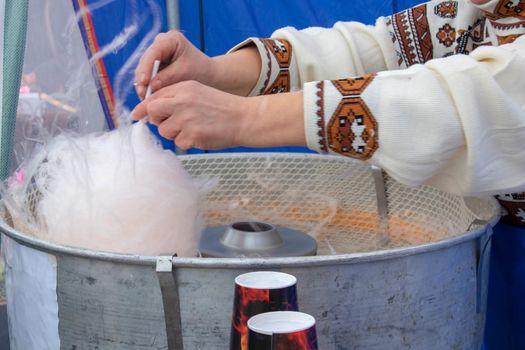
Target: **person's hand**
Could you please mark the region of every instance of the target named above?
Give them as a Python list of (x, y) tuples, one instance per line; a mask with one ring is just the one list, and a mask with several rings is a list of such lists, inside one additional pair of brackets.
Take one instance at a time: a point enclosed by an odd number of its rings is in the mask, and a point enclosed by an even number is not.
[(213, 79), (212, 74), (214, 71), (212, 59), (204, 54), (189, 42), (182, 33), (174, 30), (165, 33), (161, 33), (157, 35), (153, 43), (145, 52), (141, 58), (135, 72), (135, 84), (137, 93), (140, 98), (144, 100), (147, 87), (150, 81), (153, 65), (155, 60), (160, 60), (161, 64), (159, 68), (159, 72), (151, 83), (153, 91), (161, 89), (161, 88), (175, 83), (187, 80), (195, 80), (207, 84)]
[(227, 93), (194, 81), (186, 81), (163, 88), (139, 104), (132, 113), (133, 118), (137, 120), (144, 118), (147, 114), (149, 121), (158, 126), (159, 134), (168, 139), (174, 140), (177, 146), (182, 149), (188, 149), (194, 147), (202, 149), (221, 149), (240, 146), (255, 147), (264, 147), (298, 145), (305, 145), (304, 127), (303, 123), (302, 92), (253, 97), (242, 97)]
[(254, 86), (259, 76), (261, 63), (257, 49), (253, 47), (248, 47), (226, 55), (210, 58), (199, 50), (188, 41), (182, 33), (174, 30), (169, 32), (158, 34), (152, 45), (148, 48), (140, 60), (135, 72), (135, 84), (137, 93), (140, 98), (144, 100), (147, 87), (150, 81), (152, 68), (155, 60), (160, 60), (161, 64), (158, 73), (152, 82), (152, 90), (156, 91), (164, 87), (180, 82), (194, 80), (206, 85), (225, 91), (239, 95), (246, 96)]
[(158, 126), (158, 130), (161, 136), (175, 141), (178, 147), (185, 149), (196, 147), (202, 149), (220, 149), (234, 146), (243, 115), (239, 112), (245, 102), (245, 98), (223, 92), (194, 81), (185, 81), (163, 88), (138, 105), (132, 113), (134, 119), (140, 119), (147, 115), (150, 122)]

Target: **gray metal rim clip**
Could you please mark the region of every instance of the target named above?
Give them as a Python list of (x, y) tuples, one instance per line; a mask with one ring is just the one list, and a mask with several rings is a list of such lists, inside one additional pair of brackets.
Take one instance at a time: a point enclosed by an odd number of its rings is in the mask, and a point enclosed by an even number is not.
[(486, 254), (491, 242), (493, 231), (492, 227), (489, 222), (479, 219), (474, 219), (468, 228), (468, 231), (472, 229), (476, 226), (485, 226), (485, 231), (486, 233), (480, 236), (477, 241), (476, 248), (477, 263), (476, 270), (476, 286), (477, 290), (476, 295), (476, 312), (479, 313), (482, 311), (482, 300), (483, 296), (482, 294), (484, 289), (483, 282), (484, 266), (490, 263), (486, 259)]
[(388, 200), (386, 190), (386, 186), (384, 173), (382, 169), (376, 166), (372, 165), (371, 168), (372, 174), (374, 181), (376, 194), (377, 206), (377, 210), (379, 219), (378, 232), (378, 236), (381, 244), (387, 244), (390, 240), (389, 233), (388, 210)]
[(176, 271), (173, 267), (173, 256), (161, 256), (157, 259), (156, 266), (156, 271), (161, 291), (164, 311), (168, 350), (183, 350), (182, 326), (179, 294)]

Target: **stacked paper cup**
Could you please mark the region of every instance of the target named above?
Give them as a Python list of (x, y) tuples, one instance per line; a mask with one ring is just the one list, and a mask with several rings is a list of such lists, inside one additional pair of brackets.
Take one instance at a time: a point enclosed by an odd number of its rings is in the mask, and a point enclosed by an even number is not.
[(317, 349), (317, 343), (314, 318), (307, 314), (298, 312), (296, 285), (297, 280), (294, 276), (281, 272), (263, 271), (240, 274), (235, 280), (235, 291), (230, 346), (230, 350), (313, 350)]

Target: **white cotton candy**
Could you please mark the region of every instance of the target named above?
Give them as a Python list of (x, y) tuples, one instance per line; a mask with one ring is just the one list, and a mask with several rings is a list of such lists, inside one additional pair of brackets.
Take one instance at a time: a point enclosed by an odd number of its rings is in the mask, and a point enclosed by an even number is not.
[(107, 133), (74, 138), (60, 135), (46, 147), (45, 160), (38, 165), (32, 181), (41, 193), (35, 212), (39, 228), (35, 234), (41, 238), (60, 244), (96, 250), (145, 255), (176, 254), (180, 256), (195, 256), (200, 235), (201, 224), (198, 186), (185, 170), (176, 155), (169, 151), (163, 150), (142, 122)]

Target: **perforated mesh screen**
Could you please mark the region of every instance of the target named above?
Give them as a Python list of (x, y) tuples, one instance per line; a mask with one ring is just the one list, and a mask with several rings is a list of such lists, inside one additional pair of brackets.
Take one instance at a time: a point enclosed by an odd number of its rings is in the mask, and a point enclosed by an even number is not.
[[(409, 188), (386, 176), (385, 181), (388, 204), (388, 222), (382, 226), (378, 213), (375, 184), (370, 167), (363, 163), (342, 157), (278, 153), (253, 153), (245, 154), (235, 153), (191, 156), (181, 156), (182, 163), (193, 176), (218, 179), (218, 185), (208, 196), (206, 203), (206, 223), (208, 227), (220, 226), (243, 220), (264, 221), (305, 232), (317, 239), (319, 255), (363, 252), (424, 244), (453, 237), (468, 231), (474, 219), (491, 220), (499, 209), (494, 200), (475, 198), (465, 199), (428, 187)], [(31, 211), (41, 196), (29, 186), (25, 204)], [(15, 228), (24, 233), (31, 234), (31, 228), (15, 220)]]
[(379, 221), (375, 185), (371, 170), (366, 164), (342, 157), (294, 154), (223, 154), (181, 157), (185, 166), (192, 175), (218, 177), (221, 184), (208, 196), (207, 221), (208, 226), (218, 226), (241, 220), (252, 220), (265, 221), (307, 232), (318, 240), (318, 254), (326, 254), (360, 252), (422, 244), (455, 236), (468, 230), (469, 226), (476, 217), (489, 219), (497, 209), (491, 200), (473, 199), (473, 203), (477, 203), (479, 212), (471, 213), (462, 197), (447, 194), (429, 187), (408, 188), (387, 177), (386, 182), (388, 205), (388, 227), (385, 236)]

